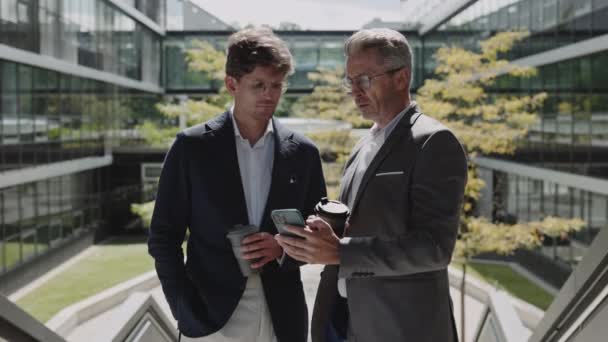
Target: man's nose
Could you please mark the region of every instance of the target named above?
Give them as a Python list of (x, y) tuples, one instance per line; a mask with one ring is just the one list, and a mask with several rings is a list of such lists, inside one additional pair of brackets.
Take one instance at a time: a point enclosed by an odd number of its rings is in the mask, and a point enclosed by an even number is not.
[(353, 82), (351, 87), (350, 94), (356, 97), (357, 96), (363, 94), (364, 92), (363, 88), (360, 86), (358, 82)]

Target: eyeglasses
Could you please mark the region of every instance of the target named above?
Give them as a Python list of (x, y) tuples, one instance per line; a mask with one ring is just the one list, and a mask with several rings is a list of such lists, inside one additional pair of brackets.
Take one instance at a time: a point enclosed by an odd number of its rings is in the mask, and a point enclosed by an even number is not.
[(261, 81), (255, 81), (247, 84), (247, 88), (252, 92), (257, 95), (259, 95), (267, 91), (274, 93), (281, 92), (279, 93), (284, 94), (287, 90), (289, 85), (287, 81), (281, 82), (277, 82), (269, 84), (265, 83)]
[(353, 79), (344, 76), (342, 84), (347, 91), (352, 92), (353, 85), (357, 85), (361, 89), (366, 90), (370, 88), (372, 80), (381, 76), (391, 73), (393, 73), (404, 68), (402, 65), (402, 67), (394, 68), (371, 76), (363, 74), (356, 77)]

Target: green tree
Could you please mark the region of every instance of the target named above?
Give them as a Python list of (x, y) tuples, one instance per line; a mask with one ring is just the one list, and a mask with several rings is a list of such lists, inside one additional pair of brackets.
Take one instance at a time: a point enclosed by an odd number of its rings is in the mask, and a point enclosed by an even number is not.
[[(194, 41), (192, 48), (186, 51), (186, 59), (188, 66), (190, 72), (202, 73), (207, 79), (222, 84), (222, 85), (217, 93), (204, 96), (202, 99), (188, 99), (177, 103), (171, 102), (160, 103), (155, 106), (165, 117), (171, 119), (176, 122), (181, 118), (185, 119), (187, 126), (194, 125), (208, 120), (225, 110), (231, 101), (231, 96), (223, 84), (225, 63), (226, 57), (224, 53), (215, 49), (210, 43), (203, 41)], [(172, 142), (178, 130), (178, 127), (163, 127), (153, 121), (148, 121), (137, 127), (146, 143), (153, 146), (166, 146)]]
[[(299, 117), (334, 120), (348, 122), (355, 128), (366, 128), (371, 127), (372, 122), (363, 118), (351, 97), (342, 86), (342, 80), (344, 76), (344, 70), (341, 66), (333, 69), (321, 68), (317, 71), (308, 73), (307, 77), (315, 84), (312, 93), (298, 98), (292, 107), (293, 115)], [(329, 198), (337, 198), (340, 180), (343, 167), (356, 140), (352, 138), (349, 131), (339, 130), (341, 131), (329, 131), (307, 134), (319, 147), (322, 158), (323, 169)]]
[(323, 172), (327, 189), (327, 194), (328, 198), (335, 199), (339, 197), (339, 184), (344, 166), (355, 143), (355, 139), (351, 135), (349, 130), (336, 130), (332, 131), (325, 131), (310, 133), (306, 135), (313, 140), (319, 149), (321, 155)]
[(333, 69), (324, 69), (322, 68), (315, 72), (308, 73), (307, 77), (315, 84), (312, 94), (301, 97), (293, 104), (292, 111), (295, 116), (313, 118), (318, 118), (350, 122), (354, 128), (366, 128), (371, 127), (372, 122), (363, 118), (360, 113), (350, 95), (346, 93), (342, 85), (342, 80), (344, 76), (344, 69), (340, 67)]
[[(226, 55), (222, 52), (216, 50), (209, 42), (193, 41), (193, 48), (186, 51), (186, 61), (191, 72), (200, 72), (206, 77), (213, 81), (221, 82), (222, 86), (216, 94), (208, 95), (201, 99), (188, 99), (179, 103), (160, 103), (155, 106), (166, 118), (174, 119), (174, 122), (182, 118), (186, 120), (186, 125), (191, 126), (206, 121), (224, 111), (231, 101), (231, 96), (223, 84)], [(152, 121), (146, 121), (138, 126), (138, 130), (148, 145), (166, 147), (172, 142), (180, 127), (164, 127)], [(131, 212), (140, 217), (145, 227), (149, 227), (154, 206), (154, 201), (131, 205)]]
[(526, 95), (502, 95), (489, 93), (488, 89), (501, 77), (521, 78), (535, 75), (536, 69), (516, 65), (499, 57), (512, 49), (515, 44), (529, 35), (525, 32), (503, 32), (481, 42), (479, 51), (469, 51), (459, 47), (442, 47), (435, 54), (437, 65), (434, 78), (428, 79), (418, 91), (416, 99), (425, 111), (450, 127), (462, 142), (470, 159), (469, 180), (465, 190), (465, 201), (461, 217), (460, 234), (456, 244), (454, 258), (463, 262), (463, 276), (461, 286), (461, 341), (465, 340), (465, 310), (464, 302), (467, 264), (474, 256), (487, 252), (510, 254), (521, 248), (534, 248), (541, 243), (543, 236), (558, 237), (583, 228), (584, 222), (578, 219), (567, 219), (547, 217), (540, 221), (514, 224), (492, 222), (485, 218), (474, 216), (474, 205), (479, 199), (484, 183), (476, 174), (475, 156), (482, 154), (511, 154), (515, 152), (518, 142), (527, 134), (529, 127), (536, 122), (539, 110), (546, 98), (546, 93)]

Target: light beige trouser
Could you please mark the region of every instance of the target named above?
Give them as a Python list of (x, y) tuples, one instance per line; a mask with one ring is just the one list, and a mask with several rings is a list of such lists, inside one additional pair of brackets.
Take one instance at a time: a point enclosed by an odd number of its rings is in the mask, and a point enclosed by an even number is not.
[(255, 273), (248, 278), (245, 291), (236, 308), (226, 325), (217, 332), (204, 337), (193, 338), (187, 337), (182, 335), (181, 341), (186, 342), (278, 342), (274, 332), (272, 322), (264, 293), (260, 276)]

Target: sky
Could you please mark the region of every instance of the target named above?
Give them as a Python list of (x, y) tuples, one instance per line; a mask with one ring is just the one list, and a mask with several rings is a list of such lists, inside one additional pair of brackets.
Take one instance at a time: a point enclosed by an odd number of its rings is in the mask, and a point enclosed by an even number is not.
[(260, 25), (266, 24), (276, 28), (282, 22), (290, 22), (298, 24), (302, 29), (325, 30), (353, 30), (361, 28), (364, 24), (377, 17), (385, 21), (402, 21), (400, 0), (190, 0), (228, 24), (237, 23), (242, 27), (248, 24)]

